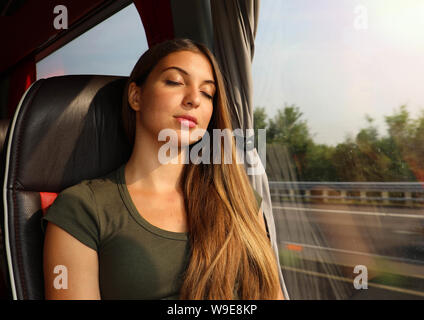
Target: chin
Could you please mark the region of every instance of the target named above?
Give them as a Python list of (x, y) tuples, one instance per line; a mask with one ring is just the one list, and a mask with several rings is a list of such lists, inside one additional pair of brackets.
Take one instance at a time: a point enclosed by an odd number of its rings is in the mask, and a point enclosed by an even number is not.
[(182, 147), (191, 145), (196, 143), (202, 139), (207, 130), (203, 128), (196, 127), (190, 128), (183, 128), (179, 127), (178, 129), (174, 128), (166, 128), (158, 132), (158, 141), (166, 141), (167, 145), (174, 147)]

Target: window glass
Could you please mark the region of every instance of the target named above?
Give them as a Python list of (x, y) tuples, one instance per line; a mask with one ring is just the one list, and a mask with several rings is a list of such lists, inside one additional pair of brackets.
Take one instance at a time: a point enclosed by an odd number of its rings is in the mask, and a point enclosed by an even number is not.
[(131, 4), (78, 37), (61, 48), (38, 62), (36, 65), (37, 71), (37, 79), (60, 75), (81, 74), (92, 74), (111, 75), (128, 76), (136, 62), (142, 53), (147, 50), (148, 46), (144, 30), (140, 17), (133, 3)]
[(424, 91), (421, 84), (424, 71), (424, 2), (420, 0), (339, 0), (268, 0), (261, 3), (253, 64), (255, 117), (254, 128), (266, 128), (267, 154), (266, 169), (270, 186), (281, 263), (290, 297), (294, 299), (424, 299), (424, 291), (424, 148)]

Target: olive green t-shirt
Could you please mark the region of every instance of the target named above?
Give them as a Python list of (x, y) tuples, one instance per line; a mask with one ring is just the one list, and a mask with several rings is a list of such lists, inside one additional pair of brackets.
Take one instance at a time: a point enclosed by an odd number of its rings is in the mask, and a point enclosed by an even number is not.
[[(178, 299), (183, 275), (189, 261), (190, 246), (187, 233), (172, 232), (157, 227), (151, 224), (140, 215), (130, 197), (125, 181), (125, 164), (121, 167), (105, 176), (96, 179), (86, 180), (61, 192), (42, 219), (42, 228), (44, 233), (48, 220), (66, 231), (85, 245), (97, 251), (99, 262), (99, 280), (101, 299)], [(255, 195), (260, 206), (262, 199), (255, 191)]]

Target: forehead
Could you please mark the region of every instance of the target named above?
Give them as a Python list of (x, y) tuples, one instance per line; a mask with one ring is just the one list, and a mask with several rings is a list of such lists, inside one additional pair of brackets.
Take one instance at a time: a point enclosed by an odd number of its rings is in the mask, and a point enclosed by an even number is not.
[(171, 67), (178, 67), (184, 70), (191, 76), (196, 76), (204, 80), (214, 80), (213, 69), (208, 59), (202, 53), (198, 53), (189, 51), (180, 51), (172, 53), (161, 59), (155, 68), (155, 71), (161, 73), (165, 69)]

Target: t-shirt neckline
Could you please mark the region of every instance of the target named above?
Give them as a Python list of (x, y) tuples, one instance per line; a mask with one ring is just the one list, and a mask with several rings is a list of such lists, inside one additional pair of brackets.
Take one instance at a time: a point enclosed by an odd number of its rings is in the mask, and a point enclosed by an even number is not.
[(188, 240), (188, 232), (175, 232), (163, 229), (153, 225), (145, 219), (143, 217), (138, 211), (130, 195), (126, 184), (125, 175), (125, 163), (117, 171), (117, 175), (118, 185), (122, 198), (130, 213), (137, 222), (143, 227), (149, 231), (157, 235), (167, 238), (177, 240)]

